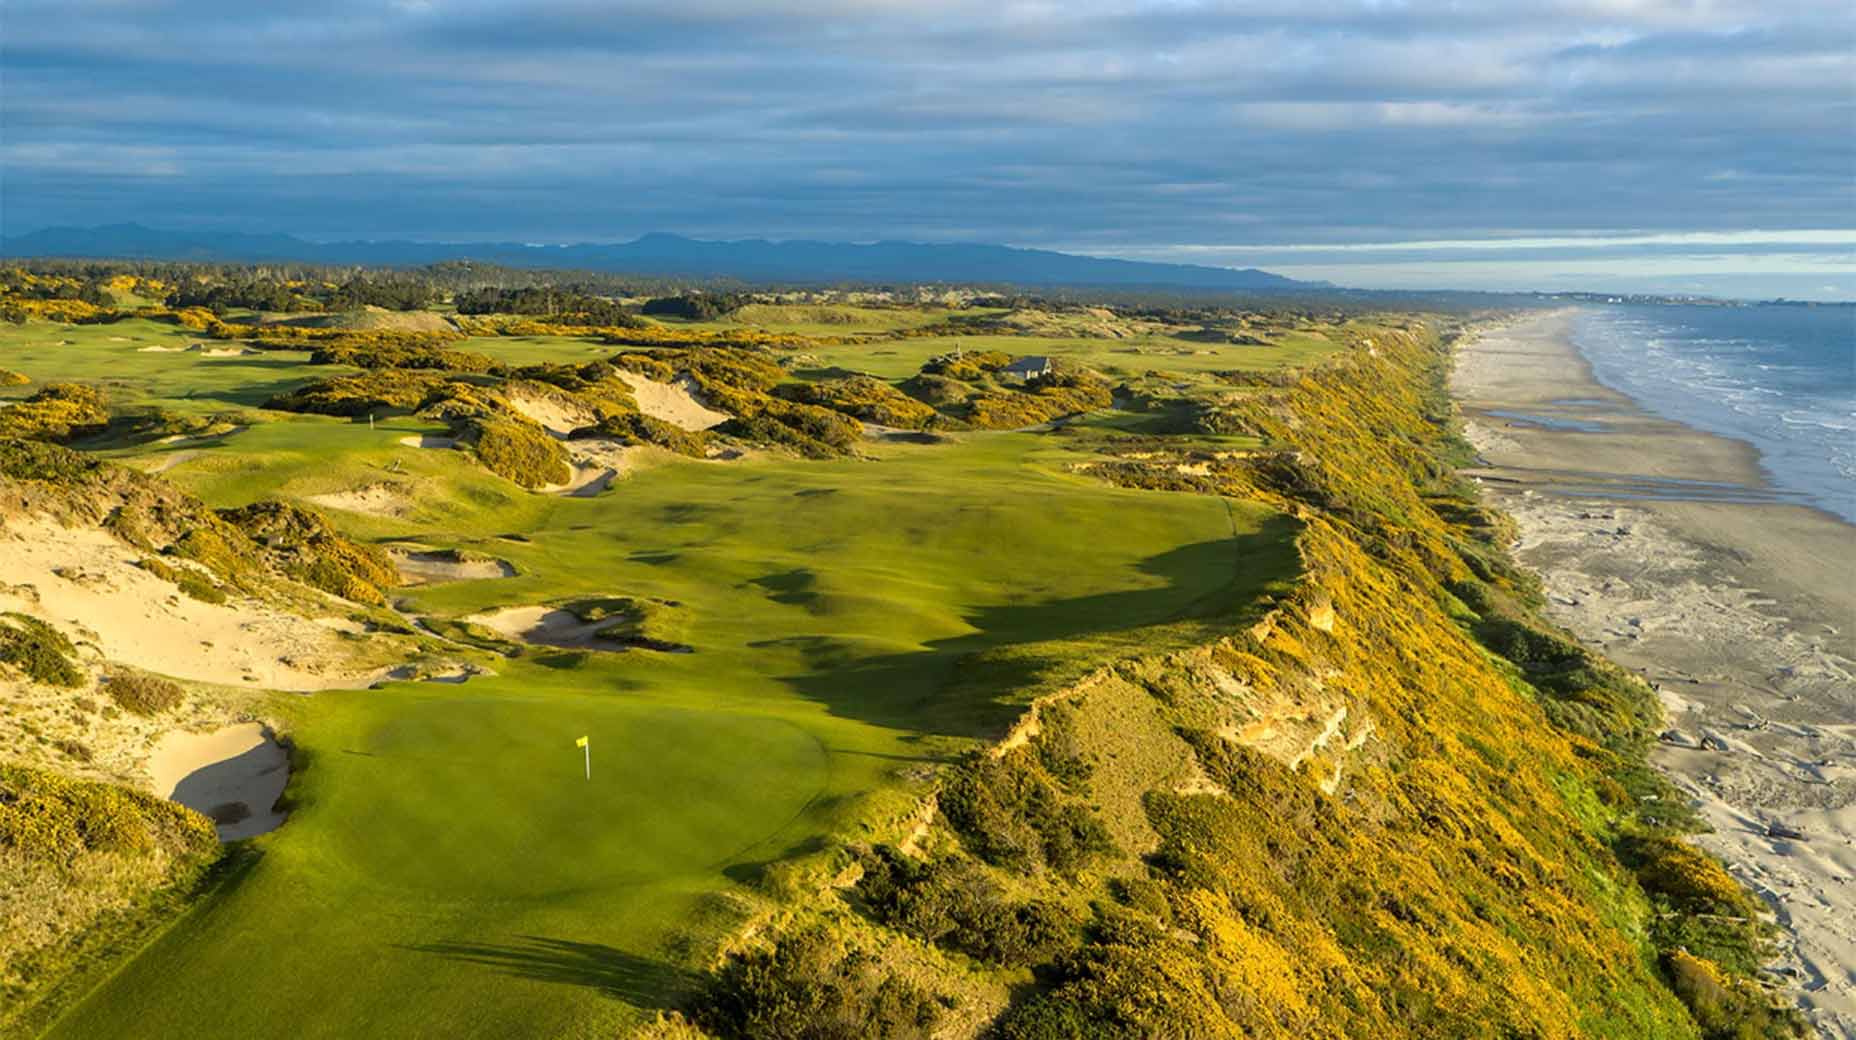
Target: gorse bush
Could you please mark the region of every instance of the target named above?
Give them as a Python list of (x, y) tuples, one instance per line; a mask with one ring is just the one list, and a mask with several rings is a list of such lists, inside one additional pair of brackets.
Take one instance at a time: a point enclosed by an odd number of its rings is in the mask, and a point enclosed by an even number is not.
[(628, 445), (653, 445), (693, 458), (705, 458), (711, 438), (706, 431), (687, 431), (673, 424), (636, 412), (628, 412), (607, 416), (594, 424), (574, 431), (571, 438), (600, 437), (613, 439)]
[(0, 438), (19, 438), (64, 442), (104, 432), (110, 420), (106, 395), (101, 389), (84, 384), (56, 383), (47, 385), (24, 400), (0, 410)]
[(399, 573), (385, 553), (374, 546), (355, 542), (337, 533), (323, 517), (301, 506), (277, 501), (265, 501), (219, 512), (220, 517), (266, 551), (285, 574), (312, 587), (352, 601), (375, 605), (385, 602), (383, 590), (399, 584)]
[(939, 795), (939, 806), (965, 846), (979, 859), (993, 865), (1029, 872), (1047, 868), (1070, 875), (1115, 849), (1106, 829), (1081, 800), (1067, 794), (1031, 749), (1021, 747), (998, 757), (981, 751), (968, 756), (946, 777)]
[(111, 784), (78, 780), (16, 765), (0, 764), (0, 849), (11, 850), (32, 861), (67, 864), (86, 852), (137, 852), (162, 847), (171, 854), (204, 858), (216, 853), (218, 842), (210, 821), (183, 806)]
[(860, 855), (863, 874), (856, 891), (877, 920), (928, 941), (992, 963), (1013, 966), (1047, 963), (1078, 943), (1081, 924), (1075, 914), (1061, 904), (1047, 900), (1011, 901), (982, 865), (961, 859), (913, 860), (889, 846), (879, 846)]
[(490, 471), (529, 489), (568, 482), (572, 475), (569, 457), (562, 445), (536, 423), (517, 419), (472, 419), (461, 428), (462, 437), (472, 444), (479, 460)]
[(857, 376), (813, 383), (801, 382), (782, 384), (777, 390), (780, 396), (801, 403), (823, 407), (863, 421), (891, 427), (917, 429), (924, 427), (936, 414), (934, 408), (909, 396), (887, 383), (869, 376)]
[(724, 1037), (760, 1040), (864, 1040), (875, 1036), (896, 1040), (930, 1040), (944, 1009), (931, 993), (886, 967), (880, 958), (822, 927), (811, 927), (779, 936), (771, 947), (745, 951), (728, 958), (694, 1016), (702, 1026)]

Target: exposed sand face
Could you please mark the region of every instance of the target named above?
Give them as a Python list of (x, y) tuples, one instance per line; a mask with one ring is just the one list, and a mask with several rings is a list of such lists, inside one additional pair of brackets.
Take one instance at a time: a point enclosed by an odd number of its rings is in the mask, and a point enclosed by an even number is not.
[(590, 425), (597, 420), (592, 412), (584, 408), (573, 406), (552, 398), (516, 390), (508, 393), (509, 404), (519, 413), (540, 425), (558, 439), (565, 439), (573, 430)]
[(1470, 471), (1521, 526), (1518, 556), (1543, 574), (1553, 619), (1659, 686), (1670, 725), (1654, 758), (1693, 798), (1716, 833), (1697, 837), (1770, 904), (1786, 932), (1779, 971), (1799, 983), (1799, 1001), (1826, 1035), (1856, 1038), (1856, 589), (1848, 576), (1856, 553), (1856, 530), (1830, 515), (1796, 504), (1765, 484), (1753, 448), (1646, 415), (1627, 398), (1597, 384), (1567, 339), (1568, 317), (1535, 318), (1481, 338), (1460, 353), (1454, 385), (1469, 419), (1468, 434), (1488, 464)]
[(696, 384), (686, 377), (680, 377), (671, 383), (660, 383), (639, 374), (621, 370), (618, 375), (631, 387), (640, 410), (644, 415), (667, 422), (689, 431), (706, 430), (726, 421), (731, 417), (726, 413), (709, 408), (700, 401)]
[(240, 840), (272, 830), (284, 823), (285, 817), (274, 809), (288, 782), (288, 754), (271, 736), (267, 728), (257, 723), (244, 723), (205, 733), (172, 732), (164, 736), (156, 745), (148, 764), (156, 794), (194, 809), (214, 819), (221, 841)]
[(331, 630), (310, 619), (288, 614), (249, 599), (211, 605), (180, 594), (175, 586), (133, 565), (140, 554), (101, 530), (68, 528), (37, 519), (9, 522), (0, 532), (0, 608), (41, 618), (67, 634), (82, 652), (105, 660), (182, 679), (254, 688), (296, 691), (368, 686), (378, 675), (343, 668), (350, 656)]

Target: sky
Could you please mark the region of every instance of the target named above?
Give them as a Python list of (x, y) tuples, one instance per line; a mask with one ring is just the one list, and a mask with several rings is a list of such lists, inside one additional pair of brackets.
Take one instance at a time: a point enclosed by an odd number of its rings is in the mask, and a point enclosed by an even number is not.
[(427, 240), (614, 241), (663, 230), (699, 237), (998, 242), (1104, 255), (1262, 268), (1362, 287), (1546, 288), (1856, 299), (1856, 5), (1828, 0), (1517, 0), (1513, 2), (1090, 0), (781, 0), (688, 0), (652, 5), (586, 0), (312, 0), (3, 0), (0, 4), (0, 231), (135, 220), (154, 227)]

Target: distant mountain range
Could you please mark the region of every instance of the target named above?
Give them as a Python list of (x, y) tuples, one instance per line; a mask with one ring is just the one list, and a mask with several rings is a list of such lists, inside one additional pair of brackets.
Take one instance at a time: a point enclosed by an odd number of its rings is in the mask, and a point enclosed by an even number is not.
[(946, 283), (1036, 286), (1144, 287), (1244, 291), (1326, 289), (1328, 283), (1299, 281), (1260, 270), (1117, 260), (995, 245), (888, 242), (862, 244), (803, 241), (701, 241), (664, 233), (648, 234), (630, 243), (542, 246), (517, 243), (452, 243), (401, 241), (311, 242), (288, 235), (166, 231), (129, 223), (87, 228), (49, 228), (0, 240), (0, 256), (248, 262), (307, 262), (339, 265), (414, 266), (464, 259), (517, 267), (579, 269), (667, 277), (739, 280), (754, 283)]

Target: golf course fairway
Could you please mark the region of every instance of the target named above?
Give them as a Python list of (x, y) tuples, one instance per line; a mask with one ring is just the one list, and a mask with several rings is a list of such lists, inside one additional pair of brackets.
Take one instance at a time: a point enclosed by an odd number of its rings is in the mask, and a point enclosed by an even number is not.
[[(694, 983), (692, 956), (744, 922), (768, 867), (912, 804), (925, 768), (998, 737), (1033, 697), (1120, 657), (1215, 637), (1294, 568), (1293, 523), (1263, 507), (1210, 496), (1117, 488), (1077, 471), (1090, 449), (1050, 430), (977, 432), (926, 443), (872, 440), (859, 458), (817, 461), (763, 453), (724, 463), (653, 455), (605, 493), (583, 499), (524, 492), (457, 453), (407, 446), (435, 427), (412, 417), (367, 422), (272, 414), (172, 459), (173, 446), (147, 445), (114, 453), (222, 507), (378, 485), (406, 489), (394, 511), (327, 513), (350, 537), (463, 549), (509, 561), (515, 576), (394, 590), (405, 616), (456, 620), (503, 608), (624, 594), (678, 604), (690, 653), (530, 648), (463, 682), (385, 682), (377, 688), (267, 697), (257, 710), (293, 742), (287, 824), (235, 847), (204, 897), (50, 1026), (50, 1037), (603, 1037), (677, 1003)], [(38, 379), (60, 367), (113, 372), (120, 393), (187, 409), (249, 404), (279, 387), (326, 374), (287, 351), (207, 363), (194, 355), (151, 353), (80, 330), (54, 351), (21, 350), (16, 364)], [(172, 337), (172, 330), (133, 320), (112, 327), (112, 336)], [(164, 365), (203, 369), (184, 395)], [(590, 739), (591, 777), (575, 740)]]

